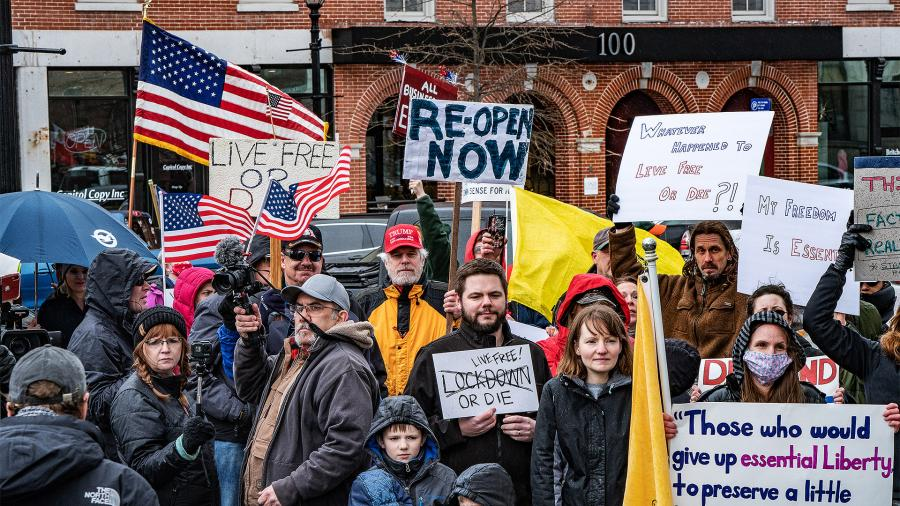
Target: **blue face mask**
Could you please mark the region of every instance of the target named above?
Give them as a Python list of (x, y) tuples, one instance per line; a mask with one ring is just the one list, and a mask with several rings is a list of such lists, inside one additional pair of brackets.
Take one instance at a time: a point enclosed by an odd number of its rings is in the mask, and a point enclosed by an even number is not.
[(780, 378), (785, 372), (792, 362), (792, 358), (786, 353), (769, 354), (755, 351), (746, 351), (743, 356), (743, 360), (747, 368), (760, 383), (764, 385), (770, 385)]

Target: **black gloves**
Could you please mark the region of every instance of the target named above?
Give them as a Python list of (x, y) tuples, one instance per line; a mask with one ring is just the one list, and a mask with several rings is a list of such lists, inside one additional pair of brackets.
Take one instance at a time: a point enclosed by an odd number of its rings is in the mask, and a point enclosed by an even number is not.
[(7, 347), (0, 345), (0, 384), (7, 385), (9, 382), (13, 367), (16, 363), (16, 359), (12, 353)]
[(217, 308), (225, 326), (225, 327), (232, 331), (236, 331), (236, 316), (234, 311), (235, 307), (233, 297), (229, 296), (225, 296)]
[(614, 221), (614, 215), (618, 213), (620, 209), (619, 203), (620, 199), (616, 194), (610, 194), (607, 203), (606, 212), (609, 219)]
[(187, 453), (192, 454), (196, 453), (201, 445), (213, 439), (215, 434), (215, 429), (212, 423), (199, 416), (195, 416), (186, 421), (183, 429), (182, 440), (182, 446)]
[(833, 264), (835, 268), (845, 274), (853, 265), (856, 250), (863, 251), (871, 246), (871, 241), (861, 236), (860, 233), (872, 231), (872, 226), (864, 224), (854, 224), (849, 226), (847, 230), (843, 235), (838, 251), (837, 257)]

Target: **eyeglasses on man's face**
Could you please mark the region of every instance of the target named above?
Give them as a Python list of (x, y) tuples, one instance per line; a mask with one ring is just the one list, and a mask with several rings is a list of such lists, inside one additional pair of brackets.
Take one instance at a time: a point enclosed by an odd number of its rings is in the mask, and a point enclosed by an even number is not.
[(341, 309), (335, 306), (325, 305), (316, 303), (306, 305), (302, 304), (289, 304), (288, 309), (294, 313), (299, 315), (305, 311), (308, 316), (316, 316), (323, 313), (325, 310), (340, 311)]

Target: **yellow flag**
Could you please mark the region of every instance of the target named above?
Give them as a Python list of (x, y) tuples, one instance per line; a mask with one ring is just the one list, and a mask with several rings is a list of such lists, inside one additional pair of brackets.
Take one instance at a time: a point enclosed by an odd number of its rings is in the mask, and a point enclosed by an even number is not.
[[(613, 222), (552, 198), (514, 187), (515, 209), (514, 225), (515, 235), (514, 267), (509, 283), (509, 298), (536, 310), (552, 321), (552, 308), (562, 294), (566, 291), (571, 280), (575, 275), (587, 272), (592, 264), (591, 255), (594, 235), (603, 228), (612, 226)], [(685, 263), (678, 251), (663, 240), (657, 240), (657, 269), (660, 274), (680, 274)], [(643, 258), (641, 242), (645, 237), (655, 237), (643, 230), (636, 229), (636, 251)]]
[(635, 339), (632, 392), (632, 408), (629, 439), (628, 466), (624, 505), (644, 506), (648, 505), (669, 506), (673, 505), (668, 462), (668, 451), (663, 428), (662, 407), (655, 342), (650, 305), (643, 284), (638, 283), (638, 315)]

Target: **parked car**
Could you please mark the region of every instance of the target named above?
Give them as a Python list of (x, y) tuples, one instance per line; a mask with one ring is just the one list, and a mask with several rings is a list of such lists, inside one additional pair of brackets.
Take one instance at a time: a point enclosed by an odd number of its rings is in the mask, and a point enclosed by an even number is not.
[(817, 164), (818, 170), (818, 178), (819, 184), (832, 187), (852, 189), (854, 181), (852, 173), (831, 164), (820, 162)]
[(324, 254), (326, 264), (341, 263), (351, 263), (361, 260), (373, 251), (380, 250), (389, 214), (369, 214), (367, 215), (345, 215), (338, 219), (316, 219), (312, 222), (321, 230), (323, 237)]

